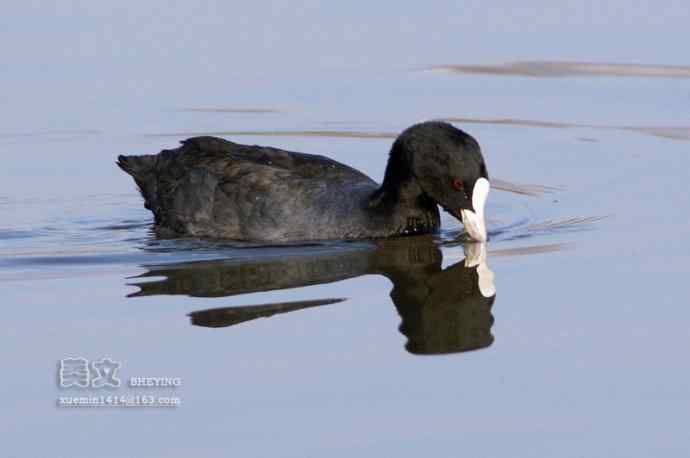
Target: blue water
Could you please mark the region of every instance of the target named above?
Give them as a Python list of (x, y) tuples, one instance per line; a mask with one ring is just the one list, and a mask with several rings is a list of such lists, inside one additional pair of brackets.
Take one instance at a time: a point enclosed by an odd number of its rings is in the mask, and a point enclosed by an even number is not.
[[(493, 1), (458, 5), (452, 2), (325, 5), (317, 2), (192, 5), (70, 2), (52, 5), (30, 2), (5, 7), (1, 41), (0, 100), (4, 114), (0, 127), (0, 285), (5, 324), (0, 329), (0, 356), (4, 364), (0, 426), (3, 457), (275, 456), (688, 457), (690, 393), (688, 288), (690, 205), (687, 189), (690, 78), (662, 75), (642, 77), (616, 74), (546, 77), (424, 71), (436, 65), (500, 65), (515, 61), (586, 62), (683, 66), (688, 13), (684, 2), (531, 2), (525, 6)], [(481, 143), (495, 187), (487, 205), (490, 237), (485, 264), (494, 275), (495, 297), (480, 294), (478, 268), (468, 266), (460, 223), (445, 214), (441, 234), (387, 242), (332, 242), (268, 247), (223, 241), (157, 239), (133, 182), (114, 165), (116, 155), (154, 153), (193, 133), (226, 132), (235, 141), (328, 155), (381, 179), (392, 136), (414, 122), (434, 118), (465, 118), (457, 124)], [(93, 362), (107, 356), (119, 364), (124, 385), (132, 377), (179, 377), (180, 387), (96, 389), (60, 388), (59, 360), (79, 355)], [(102, 394), (176, 396), (182, 404), (173, 408), (57, 407), (59, 397)], [(548, 127), (524, 120), (564, 125)]]

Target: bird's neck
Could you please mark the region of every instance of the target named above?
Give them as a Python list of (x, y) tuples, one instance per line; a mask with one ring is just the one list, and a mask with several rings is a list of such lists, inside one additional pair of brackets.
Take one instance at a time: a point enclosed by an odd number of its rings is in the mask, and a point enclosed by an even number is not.
[(375, 193), (373, 198), (386, 206), (410, 203), (423, 194), (422, 190), (413, 174), (411, 166), (404, 155), (399, 149), (394, 147), (390, 155), (387, 165), (382, 185)]
[(439, 214), (437, 205), (422, 189), (407, 163), (399, 156), (391, 154), (382, 185), (371, 195), (369, 202), (369, 208), (388, 219), (394, 233), (405, 234), (418, 234), (434, 232), (439, 229)]

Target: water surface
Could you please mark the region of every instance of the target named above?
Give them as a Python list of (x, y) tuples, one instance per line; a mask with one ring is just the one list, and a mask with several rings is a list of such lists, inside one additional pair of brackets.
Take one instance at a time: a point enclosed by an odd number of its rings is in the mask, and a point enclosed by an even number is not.
[[(199, 8), (156, 2), (139, 5), (10, 6), (5, 13), (0, 97), (5, 115), (0, 126), (0, 284), (4, 314), (0, 352), (5, 367), (0, 422), (4, 456), (200, 456), (284, 456), (687, 457), (690, 386), (687, 273), (690, 261), (688, 103), (690, 88), (682, 40), (689, 20), (685, 3), (537, 3), (514, 8), (498, 1), (473, 5), (404, 3), (384, 7), (306, 3), (300, 8), (269, 2), (255, 5), (209, 4)], [(133, 182), (113, 164), (118, 154), (154, 153), (191, 134), (210, 133), (241, 142), (329, 155), (381, 180), (391, 140), (404, 128), (422, 119), (448, 119), (475, 136), (483, 147), (494, 186), (488, 204), (490, 242), (481, 254), (464, 245), (461, 224), (445, 214), (441, 234), (387, 241), (333, 242), (268, 247), (220, 240), (157, 239)], [(99, 391), (59, 388), (57, 370), (60, 359), (81, 356), (93, 361), (108, 357), (121, 364), (120, 376), (180, 377), (182, 386), (163, 389), (120, 387), (119, 392), (178, 396), (183, 404), (173, 408), (57, 408), (57, 397)]]

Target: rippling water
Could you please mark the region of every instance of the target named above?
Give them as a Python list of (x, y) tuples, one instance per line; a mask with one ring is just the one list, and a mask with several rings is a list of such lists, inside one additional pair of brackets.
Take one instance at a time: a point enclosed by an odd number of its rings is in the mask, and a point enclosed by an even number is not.
[[(11, 6), (0, 34), (4, 65), (0, 77), (3, 120), (0, 126), (0, 284), (5, 323), (0, 338), (4, 378), (0, 420), (3, 456), (344, 456), (687, 457), (690, 390), (687, 275), (690, 263), (688, 101), (690, 86), (682, 39), (689, 18), (684, 3), (570, 5), (536, 2), (515, 9), (497, 1), (469, 6), (406, 4), (360, 8), (353, 5), (208, 4), (201, 8), (152, 2), (143, 5)], [(493, 185), (487, 208), (490, 241), (484, 252), (465, 244), (461, 224), (444, 214), (440, 234), (383, 241), (325, 242), (265, 246), (221, 240), (158, 239), (131, 179), (114, 166), (116, 155), (154, 153), (194, 134), (214, 134), (242, 142), (328, 155), (381, 180), (391, 141), (403, 128), (423, 119), (448, 119), (477, 138), (484, 149)], [(60, 387), (60, 360), (79, 357), (117, 362), (123, 385), (112, 389)], [(178, 397), (178, 407), (58, 407), (59, 397), (107, 395)], [(130, 377), (179, 377), (180, 387), (128, 387)]]

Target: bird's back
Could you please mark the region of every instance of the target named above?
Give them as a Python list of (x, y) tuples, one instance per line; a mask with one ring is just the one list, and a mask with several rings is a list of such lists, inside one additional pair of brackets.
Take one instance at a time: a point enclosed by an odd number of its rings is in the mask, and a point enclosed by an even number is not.
[(213, 137), (195, 137), (182, 142), (182, 146), (176, 149), (163, 151), (157, 155), (133, 156), (120, 156), (118, 165), (135, 179), (145, 200), (145, 206), (154, 213), (157, 231), (164, 234), (182, 234), (250, 240), (265, 240), (274, 241), (325, 238), (347, 238), (349, 229), (343, 223), (361, 213), (360, 202), (376, 188), (377, 184), (361, 172), (324, 156), (292, 152), (269, 147), (243, 145)]

